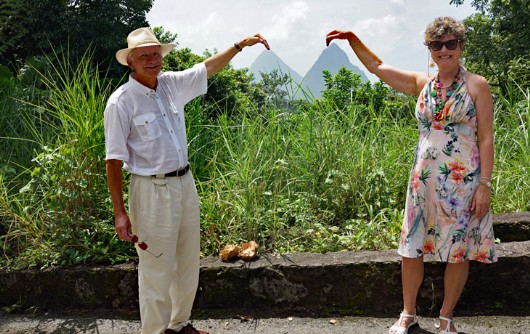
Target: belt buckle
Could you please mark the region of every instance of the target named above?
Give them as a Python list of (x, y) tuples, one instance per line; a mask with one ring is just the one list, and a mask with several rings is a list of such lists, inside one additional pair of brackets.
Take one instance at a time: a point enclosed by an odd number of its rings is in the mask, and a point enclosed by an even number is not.
[(153, 176), (156, 177), (154, 178), (161, 179), (166, 178), (166, 175), (164, 174), (157, 174)]

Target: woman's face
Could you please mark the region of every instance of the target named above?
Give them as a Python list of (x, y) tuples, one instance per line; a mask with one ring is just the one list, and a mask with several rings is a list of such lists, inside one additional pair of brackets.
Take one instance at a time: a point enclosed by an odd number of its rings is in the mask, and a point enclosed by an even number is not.
[(455, 64), (459, 64), (460, 59), (463, 49), (463, 42), (459, 40), (452, 34), (447, 34), (440, 39), (432, 40), (428, 45), (433, 60), (439, 68), (446, 66), (454, 66)]

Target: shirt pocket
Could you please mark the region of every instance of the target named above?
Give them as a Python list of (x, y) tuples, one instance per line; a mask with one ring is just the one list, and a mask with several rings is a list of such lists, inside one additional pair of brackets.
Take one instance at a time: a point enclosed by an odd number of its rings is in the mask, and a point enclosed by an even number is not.
[(181, 127), (181, 123), (183, 123), (183, 118), (182, 120), (183, 115), (182, 114), (177, 108), (174, 104), (175, 103), (170, 103), (170, 109), (174, 116), (175, 116), (176, 128), (179, 130)]
[(133, 118), (133, 122), (136, 129), (140, 137), (144, 141), (151, 141), (155, 139), (161, 137), (162, 133), (155, 114), (153, 113), (147, 113)]

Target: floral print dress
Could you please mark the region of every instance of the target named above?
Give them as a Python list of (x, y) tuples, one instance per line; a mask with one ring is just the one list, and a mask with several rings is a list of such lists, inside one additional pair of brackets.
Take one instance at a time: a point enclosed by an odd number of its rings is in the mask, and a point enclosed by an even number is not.
[(488, 263), (497, 262), (491, 210), (481, 219), (475, 218), (468, 209), (479, 183), (480, 173), (480, 160), (477, 139), (477, 123), (475, 106), (466, 88), (465, 71), (462, 67), (460, 75), (462, 80), (447, 101), (443, 109), (438, 115), (434, 115), (435, 100), (431, 95), (435, 83), (434, 79), (427, 83), (418, 99), (415, 113), (419, 123), (419, 139), (408, 185), (405, 212), (398, 252), (401, 256), (415, 258), (429, 255), (442, 262), (459, 263), (467, 259)]

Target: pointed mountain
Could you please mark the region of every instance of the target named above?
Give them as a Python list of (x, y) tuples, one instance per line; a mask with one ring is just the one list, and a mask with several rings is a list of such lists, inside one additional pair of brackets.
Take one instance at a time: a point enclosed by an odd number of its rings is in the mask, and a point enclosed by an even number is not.
[(302, 76), (300, 75), (286, 64), (272, 51), (268, 50), (269, 51), (263, 51), (255, 60), (252, 64), (249, 70), (253, 74), (256, 81), (261, 81), (261, 77), (260, 72), (266, 73), (270, 73), (274, 70), (277, 69), (280, 74), (289, 74), (294, 82), (299, 83), (302, 81)]
[(303, 86), (312, 92), (312, 93), (316, 98), (320, 98), (325, 87), (325, 83), (322, 72), (325, 70), (329, 71), (332, 75), (336, 75), (342, 66), (361, 76), (361, 80), (365, 83), (368, 79), (364, 72), (350, 62), (345, 52), (338, 46), (334, 43), (333, 43), (323, 51), (317, 60), (304, 77)]

